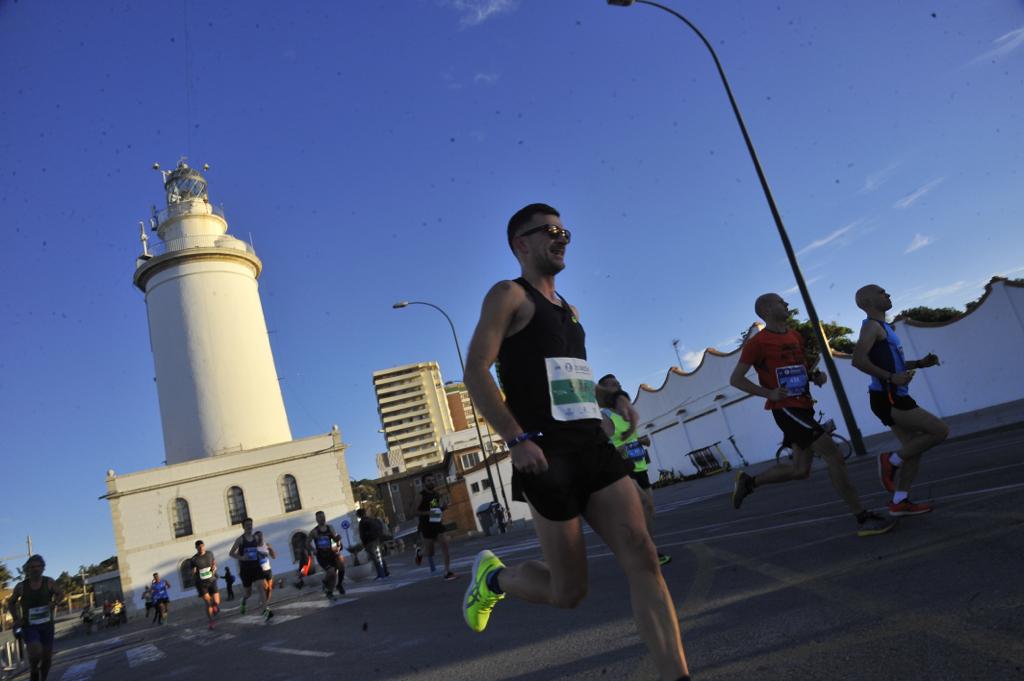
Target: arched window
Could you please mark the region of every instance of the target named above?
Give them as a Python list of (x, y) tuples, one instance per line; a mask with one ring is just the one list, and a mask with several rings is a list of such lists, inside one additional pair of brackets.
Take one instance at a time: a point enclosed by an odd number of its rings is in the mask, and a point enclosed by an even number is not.
[(308, 537), (306, 533), (300, 531), (292, 535), (291, 540), (291, 546), (293, 562), (298, 562), (302, 554), (308, 551), (307, 546)]
[(285, 512), (291, 512), (301, 509), (301, 503), (295, 477), (289, 474), (285, 474), (281, 479), (280, 485), (283, 504)]
[(175, 498), (172, 508), (172, 521), (175, 539), (193, 534), (188, 502), (182, 498)]
[(194, 573), (191, 561), (191, 557), (182, 561), (179, 566), (179, 573), (183, 590), (195, 587), (194, 578)]
[(233, 486), (228, 490), (227, 497), (227, 503), (231, 524), (240, 524), (247, 516), (244, 494), (241, 488), (237, 486)]

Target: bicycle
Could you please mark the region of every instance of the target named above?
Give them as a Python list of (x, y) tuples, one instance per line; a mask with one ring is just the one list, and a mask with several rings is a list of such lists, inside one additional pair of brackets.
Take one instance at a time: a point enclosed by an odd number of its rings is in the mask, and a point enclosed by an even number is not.
[[(825, 431), (830, 433), (832, 439), (839, 451), (843, 459), (849, 459), (853, 452), (851, 444), (849, 440), (835, 431), (835, 424), (830, 420), (822, 423), (824, 412), (820, 412), (816, 421)], [(791, 447), (784, 443), (779, 446), (774, 457), (779, 464), (784, 461), (792, 461), (793, 457), (793, 452)], [(812, 450), (813, 456), (818, 457), (818, 453)]]

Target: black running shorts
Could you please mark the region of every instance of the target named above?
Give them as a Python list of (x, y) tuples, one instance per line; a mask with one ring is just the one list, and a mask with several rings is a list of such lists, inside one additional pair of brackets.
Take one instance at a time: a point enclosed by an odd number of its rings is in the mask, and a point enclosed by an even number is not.
[(539, 474), (524, 473), (514, 469), (512, 478), (513, 498), (518, 501), (528, 501), (540, 515), (549, 520), (558, 521), (570, 520), (583, 514), (591, 495), (628, 475), (634, 463), (623, 458), (596, 424), (593, 430), (578, 429), (563, 431), (549, 429), (534, 441), (542, 449), (548, 461), (548, 470)]
[(908, 395), (896, 395), (891, 392), (873, 391), (869, 391), (870, 403), (871, 410), (880, 420), (884, 425), (889, 426), (893, 425), (891, 413), (892, 409), (906, 411), (914, 409), (918, 407), (916, 401)]
[(796, 447), (806, 450), (824, 433), (823, 427), (814, 420), (814, 410), (786, 407), (772, 410), (773, 417), (783, 434), (783, 442), (784, 446)]
[(317, 562), (323, 570), (338, 569), (340, 560), (337, 553), (332, 550), (317, 550), (315, 555)]
[(445, 532), (444, 523), (422, 523), (417, 527), (423, 539), (433, 540), (435, 539)]
[(629, 474), (630, 477), (639, 484), (642, 489), (648, 489), (652, 486), (649, 478), (649, 474), (647, 470), (641, 471), (632, 470)]
[(216, 579), (212, 579), (210, 580), (197, 582), (196, 587), (199, 597), (201, 598), (207, 595), (211, 597), (215, 596), (218, 592), (218, 588)]
[(239, 561), (239, 574), (243, 587), (248, 588), (256, 581), (261, 579), (265, 579), (264, 572), (260, 569), (258, 561)]

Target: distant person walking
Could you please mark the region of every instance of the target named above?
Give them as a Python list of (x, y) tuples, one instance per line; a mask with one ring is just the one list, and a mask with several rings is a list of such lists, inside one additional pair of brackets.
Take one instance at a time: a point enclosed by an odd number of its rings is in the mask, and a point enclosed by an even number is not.
[(383, 557), (380, 544), (384, 534), (383, 523), (377, 518), (367, 515), (365, 510), (361, 508), (357, 512), (359, 537), (364, 549), (370, 557), (375, 566), (377, 574), (376, 579), (383, 579), (390, 575)]
[(234, 596), (233, 585), (236, 579), (229, 566), (225, 566), (224, 573), (222, 577), (225, 582), (227, 594), (227, 600), (230, 601), (234, 600)]
[(949, 435), (949, 427), (937, 417), (919, 406), (909, 393), (909, 386), (916, 369), (939, 365), (939, 358), (932, 353), (918, 360), (905, 360), (901, 342), (893, 327), (885, 321), (885, 313), (892, 308), (891, 296), (881, 287), (872, 283), (857, 290), (855, 302), (866, 314), (853, 354), (852, 362), (855, 367), (870, 376), (869, 398), (872, 411), (896, 436), (901, 444), (900, 451), (880, 453), (878, 463), (881, 484), (892, 496), (889, 506), (889, 515), (904, 516), (924, 514), (933, 510), (929, 504), (910, 501), (909, 492), (918, 472), (921, 456), (928, 450), (944, 441)]
[(52, 661), (55, 623), (54, 609), (65, 597), (54, 579), (44, 576), (45, 560), (38, 554), (30, 557), (23, 567), (25, 579), (16, 585), (8, 602), (8, 609), (13, 618), (15, 630), (20, 632), (20, 638), (27, 646), (30, 670), (30, 681), (46, 681)]
[(153, 608), (153, 597), (151, 588), (147, 585), (144, 590), (142, 596), (145, 608), (145, 616), (148, 621), (150, 613)]

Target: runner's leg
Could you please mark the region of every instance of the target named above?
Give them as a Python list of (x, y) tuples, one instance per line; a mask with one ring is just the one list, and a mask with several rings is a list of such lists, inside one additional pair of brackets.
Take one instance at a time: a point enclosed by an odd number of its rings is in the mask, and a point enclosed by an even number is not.
[(424, 537), (424, 549), (423, 554), (425, 558), (427, 558), (431, 572), (435, 572), (436, 568), (434, 561), (434, 555), (436, 539), (434, 538), (428, 538)]
[(573, 608), (586, 596), (588, 577), (585, 546), (579, 517), (564, 521), (553, 521), (541, 516), (531, 504), (535, 530), (541, 546), (544, 561), (528, 561), (503, 568), (497, 578), (498, 585), (505, 593), (529, 602), (545, 604), (563, 608)]
[(688, 673), (678, 620), (672, 598), (661, 574), (654, 544), (645, 527), (642, 508), (630, 480), (623, 478), (592, 494), (586, 508), (585, 518), (614, 553), (628, 580), (634, 616), (641, 636), (651, 653), (660, 676), (667, 681), (675, 681)]
[(451, 572), (450, 565), (450, 549), (448, 539), (446, 534), (442, 533), (438, 538), (438, 542), (440, 545), (444, 563), (444, 574), (446, 575)]
[(843, 457), (830, 433), (826, 433), (821, 436), (812, 444), (812, 448), (827, 464), (829, 476), (833, 486), (843, 500), (854, 515), (858, 515), (863, 509), (857, 492), (849, 477)]
[(939, 444), (947, 438), (949, 433), (949, 427), (937, 417), (922, 408), (918, 407), (910, 410), (891, 409), (893, 423), (891, 429), (903, 443), (899, 455), (902, 461), (897, 478), (897, 491), (909, 492), (918, 471), (920, 456), (927, 450)]
[(810, 448), (802, 448), (793, 443), (793, 464), (787, 464), (779, 463), (753, 477), (755, 486), (761, 486), (767, 484), (774, 484), (787, 482), (792, 480), (805, 479), (810, 475), (812, 452)]

